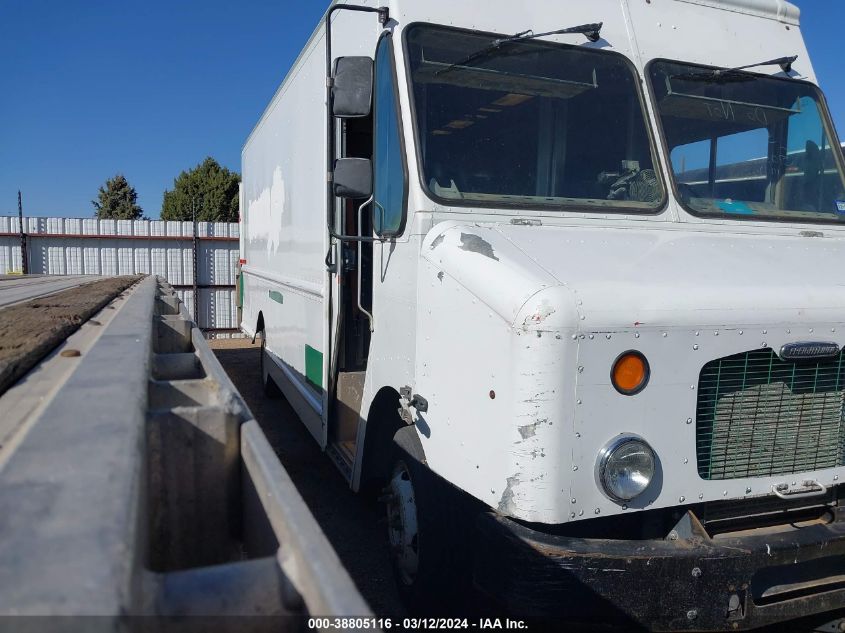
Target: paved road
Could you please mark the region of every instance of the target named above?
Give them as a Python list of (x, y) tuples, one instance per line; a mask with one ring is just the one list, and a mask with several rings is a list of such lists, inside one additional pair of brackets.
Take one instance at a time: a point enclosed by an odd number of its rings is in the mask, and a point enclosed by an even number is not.
[(374, 613), (381, 617), (402, 618), (405, 614), (395, 588), (389, 561), (383, 506), (374, 500), (365, 498), (352, 492), (339, 472), (327, 456), (320, 449), (285, 399), (271, 400), (265, 396), (260, 384), (259, 359), (260, 347), (245, 339), (228, 339), (208, 342), (257, 419), (284, 466)]

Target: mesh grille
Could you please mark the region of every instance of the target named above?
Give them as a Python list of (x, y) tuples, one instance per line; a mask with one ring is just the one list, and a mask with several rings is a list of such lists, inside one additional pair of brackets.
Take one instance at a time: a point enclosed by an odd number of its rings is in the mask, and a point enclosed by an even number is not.
[(714, 480), (791, 474), (842, 466), (845, 459), (845, 425), (843, 421), (843, 367), (843, 354), (819, 361), (783, 361), (770, 349), (762, 349), (719, 359), (704, 366), (700, 375), (697, 414), (697, 457), (699, 474), (703, 479)]

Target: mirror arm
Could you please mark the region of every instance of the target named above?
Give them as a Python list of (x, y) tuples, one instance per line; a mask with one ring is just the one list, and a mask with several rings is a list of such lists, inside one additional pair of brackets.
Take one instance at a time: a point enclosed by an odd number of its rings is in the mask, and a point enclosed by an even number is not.
[[(335, 229), (332, 222), (329, 226), (330, 237), (342, 242), (376, 242), (385, 241), (380, 237), (368, 237), (360, 234), (360, 224), (359, 227), (359, 234), (355, 235), (338, 233)], [(372, 195), (358, 207), (358, 211), (359, 219), (362, 209), (367, 205), (374, 201), (374, 196)], [(334, 200), (334, 195), (332, 199)]]
[(331, 236), (339, 241), (344, 242), (365, 242), (370, 243), (386, 241), (382, 238), (378, 237), (367, 237), (359, 235), (345, 235), (333, 232), (332, 230)]
[[(370, 333), (374, 332), (374, 315), (368, 311), (363, 307), (362, 300), (362, 263), (363, 241), (359, 239), (357, 247), (357, 308), (368, 318)], [(363, 210), (366, 205), (374, 201), (374, 197), (372, 194), (370, 198), (360, 205), (358, 209), (358, 228), (359, 236), (363, 238)]]

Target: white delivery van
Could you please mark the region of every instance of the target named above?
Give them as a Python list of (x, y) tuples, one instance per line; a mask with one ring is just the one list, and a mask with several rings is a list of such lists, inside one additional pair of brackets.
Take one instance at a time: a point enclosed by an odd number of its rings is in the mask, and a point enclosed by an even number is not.
[(611, 620), (663, 630), (738, 630), (845, 607), (845, 523), (841, 519), (840, 477), (845, 476), (845, 272), (845, 191), (842, 152), (799, 29), (799, 10), (784, 0), (486, 0), (383, 1), (332, 5), (245, 144), (242, 163), (243, 330), (262, 341), (262, 373), (268, 387), (281, 389), (354, 490), (386, 487), (389, 538), (400, 589), (416, 605), (468, 574), (477, 590), (508, 612)]

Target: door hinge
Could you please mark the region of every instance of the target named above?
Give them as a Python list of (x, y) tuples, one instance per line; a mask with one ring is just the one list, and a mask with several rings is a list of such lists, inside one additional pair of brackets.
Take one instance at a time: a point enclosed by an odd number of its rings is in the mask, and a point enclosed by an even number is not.
[(428, 411), (428, 400), (418, 394), (414, 394), (410, 386), (400, 387), (400, 408), (398, 411), (401, 418), (406, 424), (411, 425), (415, 424), (414, 417), (410, 409), (413, 408), (419, 413), (424, 413)]

